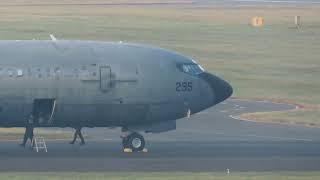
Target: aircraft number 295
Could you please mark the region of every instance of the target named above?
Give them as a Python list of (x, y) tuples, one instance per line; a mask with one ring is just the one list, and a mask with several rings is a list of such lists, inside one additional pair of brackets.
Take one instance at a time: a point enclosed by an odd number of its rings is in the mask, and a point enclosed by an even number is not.
[(192, 82), (176, 82), (176, 91), (179, 92), (192, 91)]

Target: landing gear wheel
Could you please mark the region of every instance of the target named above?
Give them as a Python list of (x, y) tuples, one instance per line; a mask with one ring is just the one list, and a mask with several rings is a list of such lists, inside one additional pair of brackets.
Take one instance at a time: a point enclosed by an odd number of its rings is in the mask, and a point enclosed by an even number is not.
[(142, 151), (144, 149), (145, 145), (145, 141), (142, 135), (141, 135), (137, 133), (133, 133), (126, 138), (127, 139), (126, 144), (128, 148), (132, 149), (133, 152)]

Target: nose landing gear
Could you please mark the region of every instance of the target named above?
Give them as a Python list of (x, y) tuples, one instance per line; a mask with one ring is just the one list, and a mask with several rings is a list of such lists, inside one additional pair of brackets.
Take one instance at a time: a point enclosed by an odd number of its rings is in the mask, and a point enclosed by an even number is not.
[(122, 136), (122, 141), (123, 149), (130, 149), (134, 152), (136, 152), (143, 151), (145, 146), (145, 141), (143, 136), (135, 132), (133, 132), (126, 136)]

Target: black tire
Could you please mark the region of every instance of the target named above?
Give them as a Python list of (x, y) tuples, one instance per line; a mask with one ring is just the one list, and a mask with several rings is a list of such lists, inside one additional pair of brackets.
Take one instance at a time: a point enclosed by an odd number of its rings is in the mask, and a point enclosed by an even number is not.
[(133, 133), (127, 137), (128, 141), (127, 140), (127, 145), (128, 145), (130, 149), (132, 149), (133, 152), (142, 151), (144, 149), (145, 145), (145, 141), (143, 136), (137, 133)]

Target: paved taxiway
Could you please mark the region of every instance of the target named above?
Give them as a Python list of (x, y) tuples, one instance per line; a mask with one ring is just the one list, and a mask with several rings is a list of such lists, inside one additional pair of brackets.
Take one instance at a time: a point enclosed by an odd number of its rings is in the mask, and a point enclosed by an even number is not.
[(7, 171), (214, 171), (230, 169), (234, 171), (258, 171), (281, 170), (320, 170), (320, 128), (308, 128), (300, 126), (292, 126), (277, 124), (258, 123), (238, 120), (231, 118), (245, 112), (285, 110), (296, 108), (290, 105), (234, 100), (231, 100), (186, 119), (178, 120), (177, 130), (160, 134), (151, 134), (145, 135), (147, 142), (148, 153), (122, 153), (119, 135), (119, 129), (91, 128), (83, 129), (88, 137), (86, 146), (69, 145), (67, 141), (60, 140), (47, 142), (49, 152), (36, 152), (18, 147), (16, 141), (0, 142), (0, 171)]

